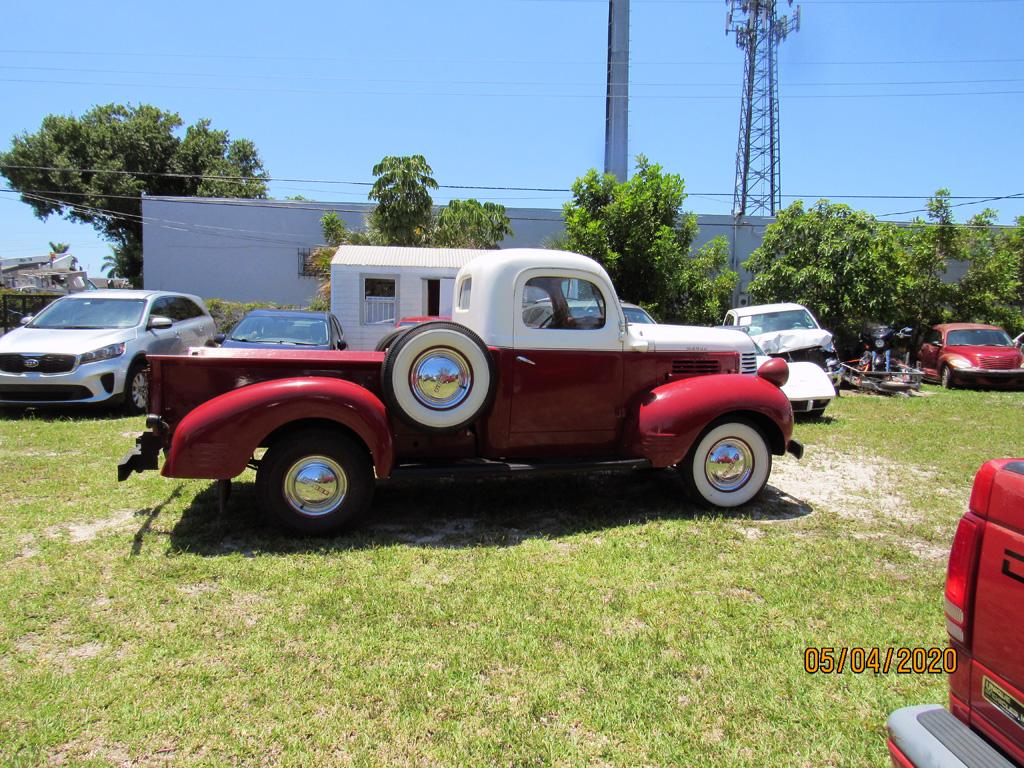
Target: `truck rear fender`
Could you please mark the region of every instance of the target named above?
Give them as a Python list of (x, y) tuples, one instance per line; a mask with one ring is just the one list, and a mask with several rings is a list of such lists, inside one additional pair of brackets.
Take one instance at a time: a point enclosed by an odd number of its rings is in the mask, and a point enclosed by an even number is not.
[(670, 382), (653, 389), (641, 397), (630, 410), (631, 417), (626, 430), (625, 445), (628, 452), (647, 459), (656, 467), (669, 467), (682, 461), (701, 435), (714, 424), (735, 420), (750, 422), (765, 436), (772, 454), (781, 455), (787, 451), (793, 428), (793, 411), (787, 398), (777, 386), (758, 376), (727, 374), (704, 376)]
[(303, 423), (332, 424), (353, 434), (363, 443), (372, 459), (377, 478), (390, 476), (394, 455), (392, 438), (385, 407), (378, 397), (365, 388), (346, 380), (323, 377), (304, 377), (261, 382), (230, 391), (201, 404), (186, 415), (175, 429), (162, 473), (169, 477), (217, 479), (229, 479), (241, 474), (258, 447), (287, 433), (292, 428)]

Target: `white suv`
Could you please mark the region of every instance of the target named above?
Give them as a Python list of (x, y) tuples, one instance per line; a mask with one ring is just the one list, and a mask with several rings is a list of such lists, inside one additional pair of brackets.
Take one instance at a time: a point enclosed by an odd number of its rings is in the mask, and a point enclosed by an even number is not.
[(190, 347), (208, 345), (217, 329), (202, 300), (192, 295), (153, 291), (123, 290), (96, 290), (62, 297), (6, 335), (0, 336), (0, 406), (32, 406), (66, 404), (123, 403), (126, 412), (133, 414), (144, 412), (148, 397), (147, 354), (180, 354)]

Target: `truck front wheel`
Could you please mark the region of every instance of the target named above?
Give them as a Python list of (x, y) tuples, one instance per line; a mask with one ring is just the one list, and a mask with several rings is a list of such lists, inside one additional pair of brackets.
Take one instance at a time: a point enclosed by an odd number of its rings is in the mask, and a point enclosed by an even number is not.
[(688, 489), (703, 501), (718, 507), (735, 507), (746, 503), (758, 495), (766, 483), (772, 467), (772, 456), (765, 439), (758, 429), (743, 420), (718, 424), (704, 434), (678, 468)]
[(365, 512), (372, 499), (374, 488), (373, 468), (368, 453), (350, 438), (327, 430), (310, 430), (290, 435), (269, 448), (260, 463), (257, 475), (257, 491), (260, 502), (267, 513), (289, 529), (302, 534), (330, 534), (341, 530)]

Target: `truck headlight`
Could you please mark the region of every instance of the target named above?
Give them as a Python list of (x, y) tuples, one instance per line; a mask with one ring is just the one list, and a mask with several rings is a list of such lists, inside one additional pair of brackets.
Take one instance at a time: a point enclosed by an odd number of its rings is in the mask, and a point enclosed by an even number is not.
[(948, 360), (948, 364), (954, 368), (958, 369), (962, 369), (971, 367), (971, 363), (965, 358), (953, 357)]
[(125, 343), (122, 343), (109, 345), (80, 355), (80, 363), (86, 363), (99, 361), (118, 357), (124, 354), (125, 348)]

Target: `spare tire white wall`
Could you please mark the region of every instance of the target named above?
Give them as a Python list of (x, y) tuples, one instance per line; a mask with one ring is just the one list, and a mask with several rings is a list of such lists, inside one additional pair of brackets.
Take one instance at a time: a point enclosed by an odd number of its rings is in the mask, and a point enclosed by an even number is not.
[[(477, 335), (469, 329), (453, 323), (438, 321), (415, 327), (396, 341), (386, 354), (382, 374), (382, 384), (386, 402), (395, 414), (411, 425), (432, 432), (454, 432), (476, 420), (490, 404), (496, 385), (496, 369), (490, 352)], [(446, 377), (443, 381), (436, 376), (440, 372)], [(458, 381), (447, 380), (456, 376)]]

